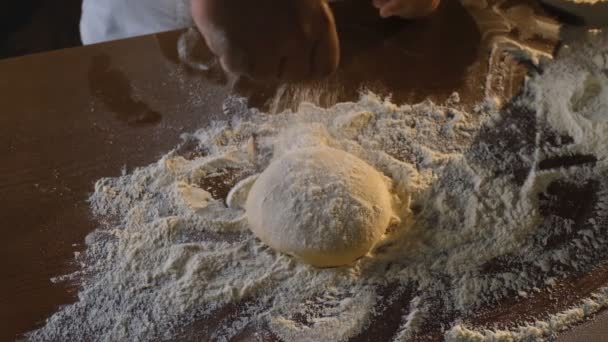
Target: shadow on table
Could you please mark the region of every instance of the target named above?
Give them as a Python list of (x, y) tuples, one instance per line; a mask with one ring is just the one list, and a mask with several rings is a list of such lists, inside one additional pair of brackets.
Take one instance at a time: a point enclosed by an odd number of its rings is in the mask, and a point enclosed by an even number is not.
[(109, 111), (115, 114), (116, 119), (130, 126), (136, 126), (156, 124), (162, 120), (162, 114), (150, 108), (150, 106), (144, 102), (135, 98), (133, 92), (131, 82), (125, 74), (120, 69), (113, 67), (111, 57), (102, 54), (92, 57), (88, 72), (88, 83), (91, 94), (105, 105)]

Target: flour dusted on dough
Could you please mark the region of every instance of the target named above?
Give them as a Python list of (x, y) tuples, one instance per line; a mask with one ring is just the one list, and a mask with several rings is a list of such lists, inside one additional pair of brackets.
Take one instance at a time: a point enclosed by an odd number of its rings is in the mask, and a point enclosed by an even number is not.
[(256, 236), (276, 250), (293, 255), (306, 262), (319, 267), (328, 267), (348, 265), (369, 252), (383, 237), (392, 220), (398, 220), (394, 213), (393, 196), (390, 192), (390, 181), (368, 164), (352, 155), (329, 147), (312, 147), (296, 149), (273, 161), (257, 180), (250, 192), (246, 207), (247, 215), (252, 231)]

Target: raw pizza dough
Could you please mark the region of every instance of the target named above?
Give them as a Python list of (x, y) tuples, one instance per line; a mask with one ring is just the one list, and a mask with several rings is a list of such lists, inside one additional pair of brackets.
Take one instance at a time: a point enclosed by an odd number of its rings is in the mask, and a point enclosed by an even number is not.
[(289, 254), (317, 267), (330, 267), (346, 265), (367, 254), (382, 238), (395, 215), (389, 180), (370, 165), (351, 154), (329, 147), (312, 147), (294, 150), (285, 154), (273, 162), (269, 166), (258, 178), (249, 193), (246, 204), (246, 210), (250, 228), (257, 237), (275, 250)]

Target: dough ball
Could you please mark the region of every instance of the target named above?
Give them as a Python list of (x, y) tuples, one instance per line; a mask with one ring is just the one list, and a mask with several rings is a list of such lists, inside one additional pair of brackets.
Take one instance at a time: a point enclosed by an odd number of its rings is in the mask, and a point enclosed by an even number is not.
[(289, 254), (317, 267), (329, 267), (347, 265), (368, 253), (373, 246), (382, 239), (394, 215), (392, 203), (392, 195), (389, 190), (390, 181), (373, 167), (355, 156), (340, 150), (322, 146), (292, 150), (271, 163), (255, 182), (247, 198), (246, 207), (247, 216), (251, 230), (260, 239), (275, 250)]

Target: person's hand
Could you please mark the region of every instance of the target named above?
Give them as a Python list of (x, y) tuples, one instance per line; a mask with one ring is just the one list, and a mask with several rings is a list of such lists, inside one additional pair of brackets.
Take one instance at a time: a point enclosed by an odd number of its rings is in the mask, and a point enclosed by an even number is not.
[(378, 8), (382, 17), (390, 17), (395, 16), (408, 19), (418, 18), (430, 15), (430, 14), (436, 10), (441, 0), (373, 0), (374, 7)]
[(194, 21), (204, 37), (208, 46), (217, 57), (225, 70), (240, 75), (245, 75), (258, 80), (274, 80), (297, 81), (324, 77), (335, 71), (339, 62), (339, 44), (333, 15), (325, 0), (192, 0), (191, 4)]

